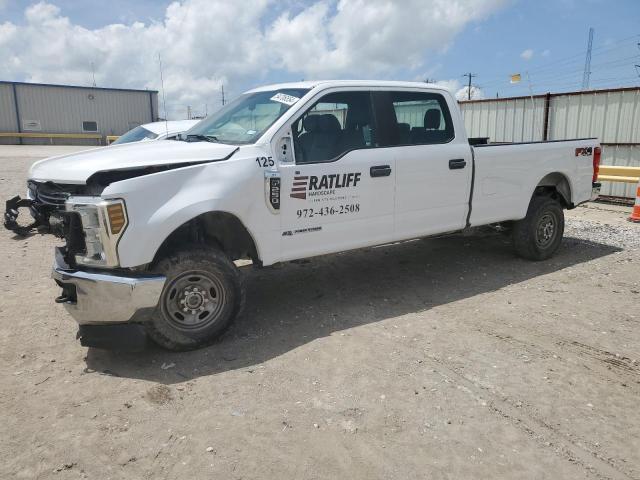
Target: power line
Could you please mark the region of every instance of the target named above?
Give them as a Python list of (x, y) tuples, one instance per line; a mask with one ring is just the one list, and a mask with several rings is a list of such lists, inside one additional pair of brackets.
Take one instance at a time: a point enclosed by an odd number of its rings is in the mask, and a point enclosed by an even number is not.
[[(634, 55), (593, 63), (591, 65), (590, 72), (591, 76), (595, 73), (614, 75), (618, 73), (619, 77), (628, 76), (634, 66), (634, 63), (640, 61), (640, 55), (634, 53)], [(544, 85), (554, 85), (560, 83), (565, 84), (575, 78), (576, 88), (580, 88), (581, 84), (579, 74), (584, 69), (580, 68), (572, 68), (564, 71), (564, 69), (554, 72), (541, 73), (532, 75), (533, 84), (540, 88)], [(483, 82), (483, 88), (492, 88), (496, 86), (506, 86), (507, 80), (506, 76), (499, 81)]]
[[(548, 62), (540, 64), (529, 69), (529, 72), (537, 77), (541, 75), (541, 72), (550, 70), (555, 71), (563, 67), (575, 67), (577, 71), (582, 70), (583, 60), (582, 60), (584, 53), (578, 53), (564, 57)], [(601, 46), (593, 47), (592, 52), (592, 56), (594, 57), (606, 54), (612, 51), (619, 51), (621, 44), (636, 43), (640, 36), (640, 34), (636, 34)], [(489, 83), (506, 78), (513, 72), (506, 72), (496, 77), (488, 77)], [(547, 74), (553, 74), (552, 72)]]

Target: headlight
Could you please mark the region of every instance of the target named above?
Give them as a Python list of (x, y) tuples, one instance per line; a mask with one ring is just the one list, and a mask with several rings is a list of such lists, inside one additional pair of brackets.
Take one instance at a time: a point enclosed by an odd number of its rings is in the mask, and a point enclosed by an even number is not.
[(125, 203), (122, 199), (104, 200), (99, 197), (69, 197), (65, 204), (66, 211), (80, 214), (86, 249), (84, 253), (75, 255), (76, 263), (97, 267), (117, 267), (119, 263), (117, 248), (118, 241), (124, 232), (128, 223)]

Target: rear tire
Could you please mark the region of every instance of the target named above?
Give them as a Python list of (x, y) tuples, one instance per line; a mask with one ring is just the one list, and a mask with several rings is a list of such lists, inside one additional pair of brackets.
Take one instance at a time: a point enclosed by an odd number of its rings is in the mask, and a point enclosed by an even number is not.
[(219, 250), (195, 244), (188, 248), (168, 254), (157, 263), (153, 270), (166, 276), (167, 279), (155, 311), (150, 320), (144, 323), (147, 333), (152, 340), (163, 348), (175, 351), (193, 350), (213, 343), (230, 325), (243, 307), (245, 295), (241, 274), (231, 260)]
[(548, 196), (534, 196), (531, 201), (525, 218), (514, 223), (512, 235), (514, 248), (517, 255), (530, 260), (539, 261), (550, 258), (558, 249), (562, 241), (564, 230), (564, 215), (562, 205), (556, 200)]

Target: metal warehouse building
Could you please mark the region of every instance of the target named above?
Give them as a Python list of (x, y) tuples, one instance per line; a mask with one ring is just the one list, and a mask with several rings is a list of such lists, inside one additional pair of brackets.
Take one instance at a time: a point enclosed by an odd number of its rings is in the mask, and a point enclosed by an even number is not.
[(105, 137), (111, 135), (120, 135), (141, 124), (158, 120), (158, 91), (42, 84), (0, 81), (0, 144), (105, 144)]

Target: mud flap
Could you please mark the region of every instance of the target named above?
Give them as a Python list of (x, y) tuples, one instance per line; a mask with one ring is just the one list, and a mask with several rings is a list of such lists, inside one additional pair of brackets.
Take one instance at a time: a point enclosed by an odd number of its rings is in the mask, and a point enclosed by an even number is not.
[(103, 325), (80, 325), (78, 331), (76, 338), (80, 340), (81, 345), (85, 347), (93, 347), (108, 350), (134, 352), (139, 352), (145, 349), (148, 345), (147, 336), (143, 326), (136, 323), (123, 323), (125, 324)]

